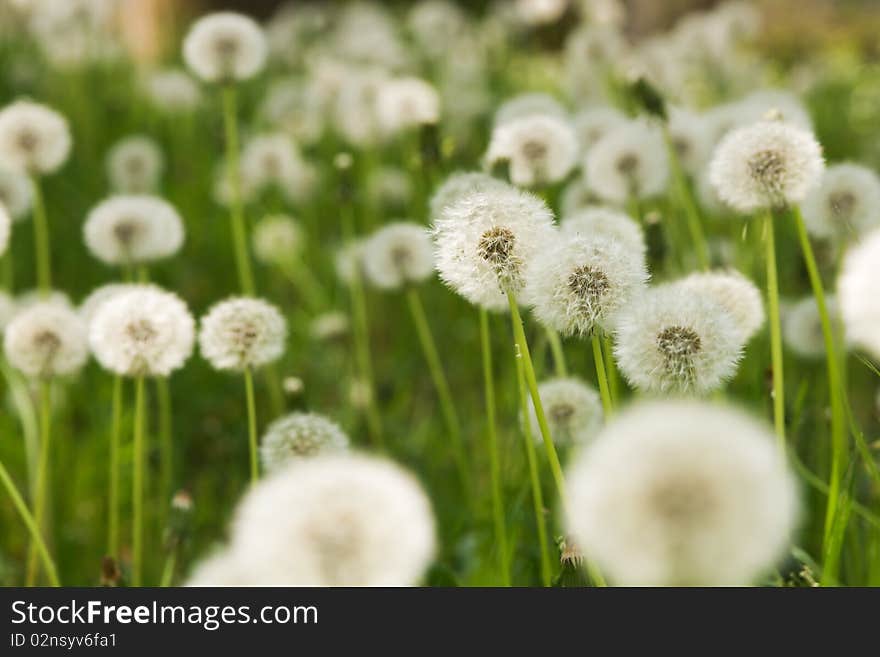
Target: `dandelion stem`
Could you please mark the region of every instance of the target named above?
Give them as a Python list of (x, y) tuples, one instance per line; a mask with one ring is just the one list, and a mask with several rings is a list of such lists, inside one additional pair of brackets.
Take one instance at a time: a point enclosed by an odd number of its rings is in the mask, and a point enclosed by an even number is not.
[(598, 382), (605, 418), (610, 418), (613, 412), (613, 403), (607, 377), (603, 354), (602, 344), (600, 336), (594, 331), (591, 337), (592, 346)]
[(558, 333), (552, 329), (547, 328), (546, 332), (553, 357), (556, 376), (563, 377), (567, 377), (567, 369), (564, 351), (560, 337)]
[(138, 376), (135, 381), (135, 395), (133, 441), (133, 458), (132, 499), (133, 516), (132, 535), (132, 559), (131, 580), (133, 586), (142, 586), (143, 528), (144, 474), (145, 447), (144, 442), (145, 405), (144, 398), (144, 376)]
[(778, 276), (777, 271), (773, 215), (771, 211), (767, 210), (765, 215), (766, 281), (767, 287), (771, 349), (774, 425), (779, 447), (784, 453), (786, 444), (785, 427), (785, 409), (784, 386), (783, 359), (779, 297)]
[(241, 186), (241, 174), (239, 164), (239, 149), (236, 87), (230, 84), (223, 88), (223, 101), (226, 153), (226, 162), (230, 196), (230, 217), (236, 265), (241, 293), (251, 296), (255, 294), (255, 288), (247, 241)]
[(409, 307), (418, 336), (440, 403), (442, 412), (449, 432), (455, 458), (464, 490), (468, 492), (470, 479), (468, 475), (468, 463), (462, 437), (460, 423), (439, 354), (422, 304), (416, 288), (410, 287), (406, 292), (406, 296)]
[(33, 226), (35, 252), (37, 287), (41, 294), (46, 295), (51, 289), (52, 281), (49, 236), (49, 229), (44, 200), (40, 183), (36, 177), (31, 177)]
[(258, 450), (258, 444), (255, 397), (254, 392), (253, 376), (250, 368), (245, 368), (244, 375), (248, 421), (249, 450), (250, 460), (250, 477), (252, 483), (256, 483), (259, 477)]
[(0, 477), (17, 510), (31, 535), (31, 539), (43, 564), (51, 585), (55, 587), (61, 586), (55, 564), (44, 541), (39, 528), (33, 516), (27, 506), (19, 490), (15, 485), (3, 463), (0, 461)]
[(156, 380), (158, 412), (159, 416), (160, 473), (160, 489), (162, 508), (165, 508), (166, 502), (170, 500), (173, 481), (173, 469), (174, 465), (173, 450), (172, 415), (171, 398), (168, 379), (163, 377)]
[(610, 395), (613, 404), (618, 400), (620, 395), (619, 386), (619, 376), (614, 357), (612, 344), (610, 338), (605, 334), (602, 339), (603, 345), (604, 361), (606, 373), (609, 381)]
[[(832, 572), (827, 572), (829, 563), (837, 564), (842, 541), (834, 541), (833, 530), (836, 522), (841, 483), (846, 466), (847, 446), (847, 427), (843, 396), (843, 381), (840, 369), (840, 362), (835, 344), (834, 331), (828, 309), (823, 286), (814, 254), (800, 210), (797, 206), (793, 206), (792, 211), (811, 285), (818, 309), (825, 347), (831, 412), (832, 462), (823, 538), (823, 548), (826, 566), (823, 572), (823, 584), (829, 578), (837, 580), (837, 568), (831, 568)], [(834, 549), (838, 554), (830, 554)]]
[(666, 144), (675, 193), (678, 202), (685, 215), (690, 235), (700, 268), (704, 270), (708, 269), (710, 264), (707, 246), (700, 216), (690, 188), (684, 173), (678, 153), (671, 136), (668, 125), (664, 124), (663, 129), (664, 139)]
[(107, 554), (115, 558), (119, 557), (119, 525), (120, 515), (119, 492), (120, 464), (120, 444), (123, 400), (123, 380), (121, 376), (115, 375), (113, 383), (111, 429), (109, 456), (109, 493), (108, 498), (109, 512)]
[[(40, 532), (45, 531), (45, 519), (50, 475), (49, 468), (51, 433), (51, 383), (45, 380), (40, 382), (39, 390), (40, 400), (39, 422), (40, 432), (40, 448), (36, 484), (36, 492), (34, 504), (34, 513), (36, 526)], [(34, 586), (39, 573), (37, 560), (38, 552), (36, 542), (32, 541), (29, 548), (26, 575), (26, 586)]]
[(176, 546), (171, 548), (171, 550), (166, 559), (162, 573), (159, 586), (162, 588), (167, 588), (171, 585), (176, 567), (177, 557), (177, 550)]
[(511, 573), (507, 541), (507, 533), (504, 509), (497, 435), (494, 381), (488, 312), (484, 308), (480, 308), (480, 327), (482, 362), (487, 423), (487, 438), (490, 467), (491, 492), (496, 544), (500, 556), (502, 582), (504, 586), (511, 586)]
[(550, 558), (543, 498), (532, 432), (531, 423), (528, 419), (528, 396), (523, 369), (521, 352), (517, 348), (515, 357), (518, 381), (520, 410), (524, 417), (523, 426), (523, 434), (525, 442), (532, 492), (536, 525), (540, 547), (542, 584), (546, 587), (551, 586), (551, 563)]

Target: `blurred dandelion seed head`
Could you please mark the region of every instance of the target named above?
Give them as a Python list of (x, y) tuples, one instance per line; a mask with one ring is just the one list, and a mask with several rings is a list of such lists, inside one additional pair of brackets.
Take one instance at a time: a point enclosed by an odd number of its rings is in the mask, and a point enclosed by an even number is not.
[(280, 311), (273, 305), (261, 299), (244, 297), (236, 297), (217, 303), (202, 317), (198, 339), (201, 354), (215, 369), (240, 371), (245, 369), (263, 366), (280, 358), (284, 352), (287, 334), (286, 322)]
[(183, 42), (183, 56), (187, 65), (198, 77), (207, 82), (226, 82), (246, 80), (253, 77), (262, 71), (266, 62), (268, 48), (263, 30), (254, 20), (246, 16), (232, 12), (218, 12), (200, 18), (192, 25)]
[(294, 412), (275, 420), (267, 427), (261, 442), (260, 455), (264, 470), (268, 473), (273, 473), (282, 469), (297, 459), (308, 458), (347, 449), (350, 441), (344, 431), (330, 419), (315, 413)]
[(50, 300), (34, 303), (15, 313), (4, 330), (4, 352), (8, 363), (30, 378), (47, 379), (74, 375), (84, 366), (88, 358), (88, 350), (85, 328), (76, 313), (69, 307)]
[(26, 100), (18, 100), (0, 110), (0, 158), (4, 165), (14, 170), (32, 175), (39, 175), (52, 173), (58, 169), (67, 161), (72, 145), (72, 139), (67, 120), (60, 114), (47, 106)]

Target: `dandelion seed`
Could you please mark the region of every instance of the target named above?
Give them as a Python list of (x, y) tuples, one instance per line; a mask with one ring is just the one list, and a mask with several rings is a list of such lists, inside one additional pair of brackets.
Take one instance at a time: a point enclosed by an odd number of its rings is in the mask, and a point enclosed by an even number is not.
[(409, 222), (396, 222), (387, 225), (375, 232), (364, 244), (363, 257), (364, 272), (368, 281), (378, 288), (388, 290), (396, 290), (408, 285), (420, 283), (430, 277), (434, 270), (433, 251), (430, 234), (423, 226)]
[(798, 502), (794, 480), (767, 427), (737, 410), (684, 401), (642, 403), (618, 416), (570, 468), (567, 475), (570, 504), (567, 523), (579, 546), (619, 585), (748, 585), (772, 567), (786, 550), (798, 516)]
[(497, 162), (508, 161), (511, 181), (518, 186), (531, 187), (555, 183), (564, 179), (573, 168), (578, 154), (577, 138), (570, 124), (563, 119), (549, 115), (531, 115), (506, 121), (495, 127), (485, 158), (487, 166), (491, 169)]
[[(390, 461), (359, 455), (321, 456), (295, 463), (253, 488), (241, 503), (235, 515), (232, 544), (235, 553), (246, 556), (246, 576), (250, 584), (348, 586), (401, 586), (417, 584), (433, 557), (435, 548), (434, 520), (428, 499), (412, 475)], [(287, 510), (281, 517), (278, 513), (279, 507)]]
[(555, 233), (552, 214), (543, 201), (532, 195), (509, 186), (464, 195), (443, 209), (434, 222), (433, 230), (436, 268), (442, 280), (471, 303), (492, 310), (503, 310), (508, 308), (506, 293), (511, 290), (516, 295), (523, 289), (536, 255), (548, 247)]
[(305, 245), (305, 240), (301, 226), (292, 218), (286, 215), (269, 215), (256, 224), (252, 237), (254, 254), (257, 260), (266, 264), (280, 266), (299, 258)]
[(751, 339), (763, 325), (765, 316), (761, 293), (752, 281), (734, 270), (723, 271), (694, 273), (680, 280), (680, 284), (695, 293), (704, 294), (723, 305), (733, 318), (741, 334), (743, 344)]
[(91, 210), (84, 225), (84, 237), (86, 245), (94, 256), (106, 264), (117, 265), (151, 262), (172, 256), (181, 248), (184, 240), (183, 223), (175, 208), (159, 197), (145, 196), (114, 196), (102, 202)]
[(298, 459), (309, 458), (347, 449), (349, 445), (349, 438), (337, 424), (324, 416), (313, 413), (294, 412), (275, 420), (268, 426), (262, 439), (260, 451), (262, 466), (267, 473), (273, 473), (281, 470)]
[(275, 306), (257, 298), (237, 297), (218, 303), (212, 307), (202, 319), (198, 338), (201, 354), (215, 369), (240, 371), (268, 364), (280, 358), (284, 354), (287, 332), (286, 323), (283, 316)]
[(716, 149), (710, 165), (710, 179), (720, 198), (737, 211), (747, 213), (762, 209), (800, 203), (818, 182), (824, 167), (821, 147), (812, 134), (794, 126), (776, 121), (762, 121), (752, 125), (734, 130), (725, 137)]
[[(596, 390), (576, 377), (547, 379), (539, 384), (538, 390), (554, 443), (559, 446), (585, 445), (592, 441), (602, 426), (603, 414), (600, 398)], [(529, 400), (528, 417), (534, 438), (538, 444), (542, 442), (540, 430), (533, 403)]]
[(662, 136), (657, 128), (644, 121), (633, 121), (613, 130), (598, 141), (586, 156), (585, 165), (587, 185), (598, 197), (607, 202), (622, 204), (633, 198), (644, 198), (659, 194), (666, 188), (668, 177), (668, 159)]
[(28, 177), (0, 165), (0, 205), (4, 206), (13, 220), (18, 221), (27, 218), (31, 208), (32, 194)]
[(617, 316), (615, 354), (619, 368), (629, 382), (638, 389), (650, 392), (677, 392), (702, 394), (716, 389), (735, 373), (743, 345), (742, 334), (733, 317), (721, 303), (705, 295), (695, 295), (683, 285), (667, 284), (649, 290), (629, 303)]
[(36, 303), (15, 313), (4, 330), (4, 352), (9, 364), (29, 377), (45, 379), (76, 374), (86, 363), (88, 356), (85, 328), (76, 313), (60, 304), (49, 301)]
[(133, 377), (155, 376), (166, 377), (183, 366), (193, 351), (195, 327), (193, 318), (184, 302), (176, 295), (153, 286), (139, 285), (112, 297), (98, 307), (89, 325), (89, 344), (96, 359), (103, 368), (120, 376)]
[(218, 12), (201, 18), (192, 25), (183, 42), (183, 56), (188, 67), (201, 79), (208, 82), (224, 82), (245, 80), (254, 77), (264, 68), (267, 57), (267, 46), (265, 36), (259, 25), (249, 17), (232, 12)]
[(148, 137), (138, 135), (125, 138), (114, 145), (109, 152), (107, 158), (107, 170), (111, 185), (117, 192), (127, 194), (141, 194), (154, 192), (158, 187), (164, 166), (164, 160), (161, 150), (154, 140)]
[(578, 209), (572, 213), (564, 215), (560, 227), (562, 234), (567, 235), (585, 237), (598, 236), (619, 241), (630, 249), (642, 254), (647, 253), (647, 247), (643, 230), (639, 224), (627, 214), (611, 208), (596, 206), (591, 206)]
[(0, 160), (11, 169), (32, 175), (53, 173), (67, 161), (72, 145), (72, 141), (68, 123), (62, 115), (47, 106), (24, 100), (19, 100), (0, 110)]
[(880, 225), (880, 177), (870, 169), (859, 165), (846, 163), (832, 166), (826, 169), (818, 185), (809, 192), (802, 205), (803, 218), (808, 231), (817, 238), (826, 238), (846, 239), (860, 235)]

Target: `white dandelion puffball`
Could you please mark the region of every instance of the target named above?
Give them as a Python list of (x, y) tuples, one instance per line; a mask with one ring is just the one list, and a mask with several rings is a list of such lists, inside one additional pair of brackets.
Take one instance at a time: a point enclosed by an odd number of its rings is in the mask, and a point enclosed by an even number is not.
[(507, 122), (535, 115), (548, 115), (563, 119), (567, 118), (568, 114), (562, 104), (552, 96), (544, 93), (537, 92), (521, 94), (502, 103), (495, 112), (492, 126), (497, 127)]
[(74, 305), (69, 296), (64, 292), (60, 290), (51, 290), (47, 293), (38, 289), (32, 289), (19, 294), (16, 299), (17, 312), (23, 311), (37, 305), (45, 305), (49, 304), (56, 305), (67, 310), (74, 310)]
[[(784, 342), (789, 349), (797, 355), (807, 359), (819, 359), (824, 357), (826, 352), (824, 338), (818, 306), (814, 297), (810, 295), (785, 307), (782, 316), (782, 329)], [(840, 317), (836, 297), (832, 295), (826, 295), (825, 302), (832, 324), (833, 331), (840, 337), (839, 331), (834, 330), (840, 326)]]
[(555, 22), (560, 19), (568, 8), (570, 0), (515, 0), (515, 8), (517, 17), (525, 24), (531, 26), (544, 25)]
[(600, 206), (586, 206), (563, 216), (560, 226), (561, 232), (566, 235), (589, 237), (594, 235), (620, 241), (629, 248), (644, 254), (648, 251), (643, 229), (638, 222), (622, 211)]
[(544, 202), (536, 196), (509, 186), (467, 194), (443, 208), (433, 227), (435, 265), (442, 280), (471, 303), (495, 311), (508, 309), (507, 292), (520, 293), (523, 289), (536, 256), (551, 244), (555, 233), (552, 213)]
[(392, 135), (410, 128), (436, 124), (440, 117), (440, 98), (434, 87), (424, 80), (412, 77), (392, 78), (383, 80), (379, 86), (376, 101), (376, 111), (380, 127), (386, 135)]
[(783, 557), (797, 522), (799, 505), (795, 481), (767, 426), (738, 410), (690, 401), (659, 401), (639, 404), (623, 412), (607, 425), (590, 447), (569, 467), (566, 474), (569, 502), (567, 525), (582, 551), (591, 556), (614, 583), (622, 585), (689, 586), (749, 585)]
[(261, 462), (265, 471), (271, 473), (279, 471), (295, 460), (314, 457), (336, 451), (346, 450), (349, 445), (349, 438), (335, 422), (321, 415), (314, 413), (294, 412), (273, 421), (267, 428), (261, 442), (260, 451)]
[(107, 302), (126, 292), (146, 288), (155, 287), (147, 284), (112, 283), (95, 288), (80, 304), (78, 308), (78, 313), (85, 326), (88, 328), (99, 309)]
[(116, 192), (127, 194), (141, 194), (153, 192), (157, 189), (164, 167), (164, 157), (157, 143), (151, 138), (139, 134), (122, 139), (111, 148), (107, 156), (107, 170), (111, 185)]
[(451, 174), (436, 190), (429, 201), (430, 215), (432, 219), (438, 218), (445, 207), (452, 204), (460, 198), (471, 193), (485, 191), (493, 189), (502, 189), (507, 186), (503, 181), (481, 172), (459, 172)]
[(310, 324), (310, 333), (315, 339), (329, 341), (342, 338), (348, 333), (350, 326), (348, 317), (345, 313), (337, 311), (331, 311), (317, 316)]
[(485, 158), (488, 167), (492, 168), (496, 163), (504, 161), (508, 163), (511, 182), (519, 186), (528, 187), (555, 183), (564, 179), (574, 167), (579, 151), (577, 136), (568, 121), (549, 114), (545, 115), (531, 115), (507, 121), (494, 128)]
[(188, 587), (215, 587), (220, 586), (225, 587), (246, 586), (249, 582), (246, 572), (245, 561), (229, 549), (220, 550), (197, 562), (184, 585)]
[(845, 239), (858, 236), (880, 225), (880, 177), (872, 170), (857, 164), (844, 163), (831, 166), (825, 170), (818, 185), (808, 193), (802, 204), (803, 218), (807, 229), (814, 237)]
[(665, 190), (669, 174), (666, 148), (660, 129), (642, 120), (635, 120), (613, 130), (600, 139), (587, 154), (584, 166), (587, 184), (594, 193), (605, 202), (623, 204), (633, 197), (644, 198), (660, 194)]
[(255, 259), (266, 264), (279, 265), (286, 262), (292, 262), (300, 256), (305, 244), (303, 231), (299, 223), (290, 216), (280, 214), (267, 216), (258, 222), (254, 227), (252, 239)]
[(717, 301), (728, 311), (734, 320), (744, 343), (751, 339), (763, 326), (765, 319), (764, 307), (761, 292), (751, 280), (735, 270), (699, 272), (687, 276), (678, 282), (695, 293), (704, 294)]
[(61, 167), (67, 160), (72, 146), (72, 139), (68, 123), (62, 115), (47, 106), (24, 100), (19, 100), (0, 110), (0, 159), (6, 167), (31, 175), (52, 173)]
[(238, 554), (246, 555), (248, 584), (315, 586), (407, 586), (417, 584), (432, 561), (435, 551), (435, 524), (429, 500), (414, 477), (392, 461), (363, 455), (347, 454), (322, 456), (296, 462), (250, 489), (237, 510), (232, 529), (232, 547)]
[(616, 328), (615, 356), (621, 371), (630, 384), (641, 391), (662, 393), (673, 392), (704, 394), (718, 388), (735, 373), (743, 348), (742, 332), (731, 315), (722, 304), (706, 295), (695, 295), (683, 285), (667, 284), (649, 290), (631, 301), (618, 315)]
[(838, 297), (846, 335), (848, 341), (868, 351), (872, 357), (880, 359), (880, 277), (878, 273), (880, 258), (880, 229), (876, 229), (867, 235), (862, 243), (848, 251), (844, 258), (837, 286)]
[(243, 186), (250, 195), (274, 185), (286, 193), (294, 188), (309, 184), (303, 179), (310, 175), (298, 149), (290, 137), (283, 133), (266, 133), (252, 136), (243, 147), (240, 161)]
[(27, 217), (31, 207), (32, 195), (30, 182), (27, 176), (0, 165), (0, 205), (4, 206), (13, 220), (19, 221)]
[(202, 319), (198, 338), (201, 355), (216, 369), (238, 371), (268, 364), (280, 358), (284, 354), (287, 331), (286, 322), (280, 311), (273, 305), (259, 298), (235, 297), (214, 305)]
[(363, 258), (364, 271), (369, 282), (379, 289), (396, 290), (408, 285), (421, 283), (432, 275), (434, 269), (433, 250), (430, 233), (421, 225), (410, 222), (396, 222), (385, 225), (371, 236), (364, 245)]
[(85, 327), (72, 309), (52, 301), (34, 303), (25, 309), (17, 312), (6, 327), (4, 334), (4, 352), (9, 363), (28, 377), (39, 378), (48, 378), (73, 375), (83, 367), (89, 357)]
[(414, 4), (407, 14), (406, 23), (409, 30), (420, 47), (429, 57), (439, 59), (447, 55), (449, 47), (467, 28), (467, 20), (461, 8), (449, 0), (424, 0)]
[(225, 82), (249, 79), (261, 72), (266, 62), (268, 49), (264, 32), (254, 20), (244, 15), (232, 12), (217, 12), (198, 19), (191, 27), (183, 42), (183, 57), (188, 67), (201, 79), (208, 82)]
[(372, 203), (379, 207), (385, 206), (397, 208), (404, 208), (411, 202), (413, 195), (413, 182), (409, 174), (401, 168), (386, 166), (378, 166), (370, 173), (366, 183), (367, 187), (367, 195)]
[(580, 145), (582, 155), (586, 154), (602, 137), (627, 123), (627, 116), (615, 108), (608, 107), (596, 107), (580, 111), (574, 115), (572, 120), (574, 129)]
[(102, 262), (113, 265), (150, 262), (169, 257), (178, 252), (184, 241), (183, 223), (176, 209), (169, 203), (158, 197), (146, 195), (114, 196), (102, 202), (90, 211), (83, 228), (85, 242), (91, 253)]
[(151, 376), (166, 377), (183, 366), (192, 353), (195, 339), (195, 322), (187, 306), (177, 295), (150, 285), (140, 285), (114, 295), (98, 307), (89, 325), (89, 342), (95, 358), (104, 369), (119, 375), (129, 377)]
[(810, 190), (818, 183), (824, 168), (822, 149), (812, 134), (802, 129), (780, 121), (761, 121), (754, 124), (734, 130), (723, 139), (716, 149), (710, 164), (709, 173), (711, 182), (723, 202), (742, 213), (749, 213), (757, 210), (802, 202)]
[(149, 99), (156, 108), (167, 113), (191, 112), (202, 103), (202, 93), (199, 87), (192, 77), (182, 70), (172, 69), (167, 69), (155, 72), (149, 75), (144, 82), (144, 89)]
[[(601, 428), (603, 421), (603, 411), (599, 395), (594, 388), (576, 377), (561, 377), (542, 381), (537, 388), (549, 427), (552, 440), (558, 446), (584, 445), (593, 440)], [(529, 398), (528, 407), (528, 418), (533, 439), (539, 443), (543, 442), (533, 402)]]
[(12, 220), (4, 205), (0, 202), (0, 256), (4, 255), (8, 247), (11, 231), (11, 226)]
[(532, 307), (535, 318), (544, 325), (564, 335), (587, 337), (597, 330), (607, 331), (612, 328), (616, 312), (643, 290), (649, 277), (643, 252), (622, 241), (601, 236), (584, 236), (560, 231), (553, 242), (536, 255), (532, 272), (527, 281), (524, 297)]

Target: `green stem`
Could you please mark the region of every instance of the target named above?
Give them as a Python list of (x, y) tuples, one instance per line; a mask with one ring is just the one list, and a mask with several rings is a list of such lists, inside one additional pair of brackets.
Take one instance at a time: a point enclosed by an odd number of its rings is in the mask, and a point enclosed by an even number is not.
[(767, 210), (765, 216), (766, 277), (768, 301), (768, 319), (770, 330), (773, 394), (774, 425), (779, 447), (784, 453), (786, 448), (783, 356), (779, 302), (779, 290), (776, 260), (774, 219), (771, 211)]
[(500, 561), (502, 585), (511, 586), (511, 572), (507, 541), (507, 532), (505, 519), (498, 444), (497, 436), (495, 394), (488, 311), (481, 307), (479, 311), (483, 377), (486, 408), (487, 428), (486, 435), (490, 466), (491, 494), (495, 535)]
[(159, 586), (162, 588), (166, 588), (171, 586), (176, 567), (177, 557), (177, 551), (176, 546), (171, 548), (171, 550), (166, 559), (162, 573)]
[(326, 306), (326, 297), (323, 288), (310, 269), (301, 262), (287, 262), (282, 264), (281, 271), (295, 287), (305, 304), (312, 313), (317, 313)]
[(270, 363), (263, 369), (266, 388), (268, 392), (270, 405), (273, 415), (279, 416), (284, 412), (285, 408), (284, 394), (277, 368), (277, 363)]
[(459, 419), (432, 332), (417, 290), (412, 287), (406, 290), (407, 301), (424, 355), (437, 393), (446, 425), (449, 432), (453, 450), (453, 455), (458, 467), (462, 485), (467, 494), (469, 488), (468, 461), (464, 447)]
[[(813, 293), (817, 304), (824, 341), (832, 417), (831, 416), (832, 459), (828, 501), (826, 509), (823, 543), (825, 561), (837, 564), (842, 541), (833, 540), (834, 528), (837, 515), (841, 484), (846, 467), (847, 449), (847, 425), (843, 397), (843, 380), (840, 369), (840, 361), (836, 350), (834, 330), (828, 309), (823, 286), (814, 254), (800, 210), (797, 206), (793, 206), (792, 210)], [(827, 573), (829, 578), (837, 580), (837, 572), (834, 568), (835, 572)], [(827, 555), (829, 549), (837, 550), (838, 555)], [(845, 531), (844, 527), (838, 528), (839, 532)], [(827, 574), (823, 572), (823, 584)]]
[(603, 338), (603, 347), (605, 370), (609, 381), (610, 393), (612, 404), (619, 400), (620, 394), (620, 380), (613, 353), (613, 349), (611, 341), (606, 334)]
[(515, 357), (519, 392), (519, 403), (524, 420), (522, 424), (531, 483), (536, 525), (540, 547), (542, 584), (546, 587), (551, 586), (552, 570), (550, 558), (543, 498), (535, 450), (531, 424), (528, 418), (528, 396), (522, 362), (521, 352), (517, 349)]
[(109, 513), (107, 549), (107, 554), (118, 559), (119, 555), (119, 534), (120, 514), (119, 491), (120, 467), (120, 448), (123, 396), (123, 380), (121, 376), (115, 375), (113, 383), (111, 430), (109, 457)]
[(35, 252), (37, 287), (40, 293), (44, 295), (48, 294), (51, 289), (52, 281), (49, 236), (49, 229), (45, 206), (40, 184), (36, 177), (31, 177), (33, 226)]
[(553, 356), (555, 372), (557, 377), (565, 377), (568, 375), (565, 357), (561, 339), (557, 332), (547, 327), (546, 332)]
[(613, 403), (607, 377), (605, 366), (601, 339), (597, 333), (593, 332), (591, 339), (592, 347), (600, 394), (602, 402), (604, 415), (607, 422), (613, 413)]
[(250, 296), (255, 294), (254, 279), (248, 250), (241, 187), (241, 174), (239, 164), (239, 148), (236, 87), (230, 84), (223, 88), (223, 105), (226, 151), (226, 161), (230, 198), (230, 218), (236, 266), (241, 293)]
[(663, 129), (674, 187), (678, 201), (686, 217), (688, 228), (695, 252), (701, 269), (708, 270), (710, 265), (708, 250), (700, 216), (690, 188), (684, 172), (667, 124), (664, 124)]
[[(40, 382), (40, 413), (39, 417), (40, 437), (40, 454), (38, 464), (36, 486), (35, 509), (34, 513), (36, 526), (41, 533), (45, 531), (45, 519), (50, 475), (49, 470), (51, 431), (51, 384), (45, 380)], [(34, 586), (38, 575), (38, 552), (36, 543), (32, 541), (29, 548), (26, 575), (26, 586)]]
[(144, 376), (138, 376), (135, 381), (135, 398), (133, 440), (133, 456), (132, 501), (133, 514), (132, 525), (132, 559), (131, 580), (133, 586), (142, 586), (143, 532), (144, 476), (145, 447), (144, 442), (145, 405), (144, 400)]
[(156, 382), (158, 411), (159, 415), (160, 478), (160, 492), (161, 508), (165, 509), (172, 495), (174, 461), (173, 452), (172, 410), (169, 383), (168, 378), (158, 378)]
[(248, 421), (249, 452), (250, 458), (250, 477), (252, 483), (256, 483), (259, 477), (258, 444), (256, 412), (253, 378), (250, 368), (244, 368), (244, 375)]
[(60, 583), (55, 564), (43, 539), (37, 523), (25, 503), (23, 498), (2, 462), (0, 462), (0, 479), (5, 487), (30, 534), (32, 543), (34, 544), (52, 586), (59, 587)]

